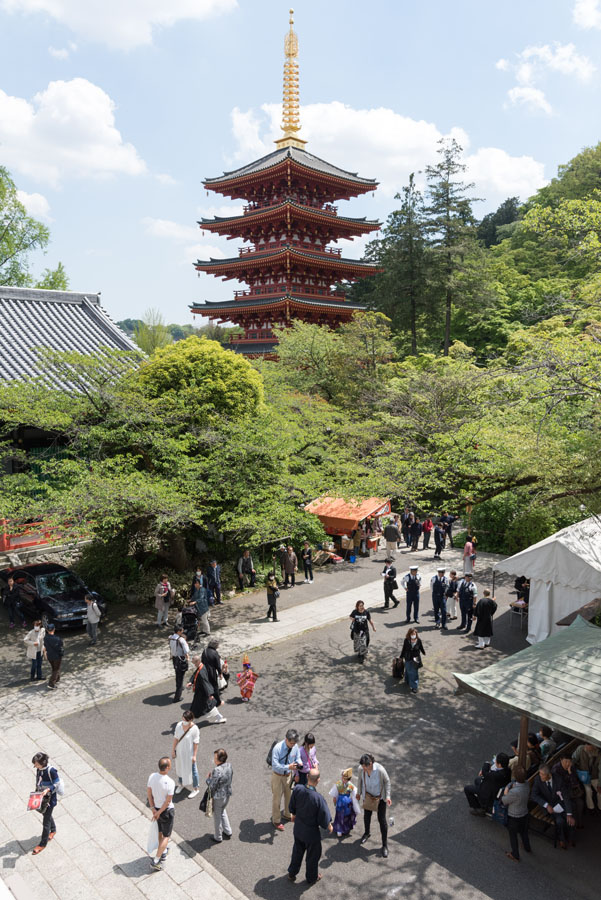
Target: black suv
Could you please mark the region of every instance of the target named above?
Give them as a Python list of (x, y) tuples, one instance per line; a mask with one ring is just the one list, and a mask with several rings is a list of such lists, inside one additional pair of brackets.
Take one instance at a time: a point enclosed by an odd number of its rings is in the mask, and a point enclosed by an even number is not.
[(4, 569), (0, 571), (0, 578), (5, 585), (9, 576), (13, 577), (19, 593), (19, 600), (24, 617), (31, 620), (41, 619), (44, 625), (51, 621), (57, 628), (80, 627), (85, 624), (87, 608), (84, 595), (90, 594), (96, 601), (104, 619), (106, 615), (106, 604), (99, 594), (89, 590), (77, 575), (63, 566), (49, 563), (40, 563)]

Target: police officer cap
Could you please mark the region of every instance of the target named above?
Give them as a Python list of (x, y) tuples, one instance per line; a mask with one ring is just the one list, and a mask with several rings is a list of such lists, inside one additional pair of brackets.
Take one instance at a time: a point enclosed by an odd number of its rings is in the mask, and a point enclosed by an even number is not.
[(414, 565), (410, 566), (410, 568), (411, 571), (415, 570), (418, 570), (419, 567), (417, 565)]

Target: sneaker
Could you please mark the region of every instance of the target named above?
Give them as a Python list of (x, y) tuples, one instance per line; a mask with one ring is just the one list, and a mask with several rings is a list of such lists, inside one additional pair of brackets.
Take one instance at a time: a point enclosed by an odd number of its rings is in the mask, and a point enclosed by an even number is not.
[(47, 688), (51, 690), (55, 690), (56, 688), (56, 686), (54, 685), (47, 684)]
[(199, 793), (199, 789), (195, 789), (191, 791), (188, 796), (188, 799), (192, 799), (198, 795)]
[(278, 831), (285, 831), (285, 828), (283, 824), (281, 823), (278, 824), (273, 827)]
[(227, 718), (223, 717), (222, 717), (214, 724), (224, 724), (227, 722)]
[(213, 835), (211, 835), (211, 840), (215, 843), (220, 843), (222, 842), (222, 838), (217, 838)]
[(223, 840), (230, 840), (232, 836), (232, 833), (227, 833), (223, 832)]
[(151, 864), (151, 868), (155, 871), (162, 871), (162, 866), (160, 860), (152, 860)]
[(305, 578), (304, 581), (305, 585), (307, 583), (309, 583), (309, 579)]
[(174, 792), (174, 794), (179, 794), (182, 790), (182, 785), (178, 785), (180, 784), (176, 785)]
[(169, 853), (169, 849), (168, 846), (162, 854), (160, 858), (161, 861), (165, 861), (166, 860)]

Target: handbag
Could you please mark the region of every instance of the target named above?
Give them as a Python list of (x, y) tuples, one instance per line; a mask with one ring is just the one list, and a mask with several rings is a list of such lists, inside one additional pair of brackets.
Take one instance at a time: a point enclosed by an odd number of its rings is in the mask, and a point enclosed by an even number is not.
[(208, 787), (207, 792), (207, 796), (205, 814), (206, 817), (213, 817), (213, 799), (212, 794), (210, 789)]
[(218, 679), (217, 681), (219, 690), (225, 690), (227, 687), (228, 683), (225, 677), (221, 674), (218, 675)]
[(47, 796), (42, 792), (31, 792), (28, 801), (27, 808), (28, 812), (30, 810), (41, 811), (42, 804), (45, 796)]
[(493, 802), (492, 813), (492, 821), (496, 822), (503, 825), (507, 825), (508, 817), (508, 812), (507, 808), (498, 796)]
[(392, 676), (396, 678), (404, 678), (405, 663), (403, 657), (394, 657), (392, 664)]
[(363, 800), (363, 809), (367, 811), (377, 811), (380, 800), (380, 796), (375, 796), (366, 791)]
[(202, 812), (206, 812), (208, 799), (209, 795), (209, 791), (208, 787), (205, 791), (203, 796), (199, 804), (199, 810)]
[(396, 579), (394, 579), (392, 583), (392, 589), (394, 590), (398, 590), (399, 585)]

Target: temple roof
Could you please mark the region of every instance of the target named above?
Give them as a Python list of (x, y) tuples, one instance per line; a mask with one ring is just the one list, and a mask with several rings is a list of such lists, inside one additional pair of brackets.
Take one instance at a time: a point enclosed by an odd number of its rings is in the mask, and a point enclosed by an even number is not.
[(0, 343), (0, 381), (21, 380), (31, 376), (42, 376), (56, 387), (63, 388), (68, 386), (57, 381), (39, 362), (37, 350), (43, 348), (59, 351), (76, 351), (80, 353), (102, 355), (103, 349), (135, 351), (140, 352), (139, 348), (109, 317), (100, 304), (100, 294), (0, 286), (0, 331), (3, 339)]
[(198, 260), (193, 265), (198, 268), (217, 268), (225, 266), (231, 267), (246, 263), (254, 263), (260, 261), (275, 261), (281, 256), (288, 254), (318, 263), (329, 262), (338, 266), (357, 267), (377, 270), (377, 265), (368, 261), (346, 258), (333, 253), (317, 253), (299, 249), (293, 246), (287, 245), (272, 251), (246, 253), (236, 257), (221, 259), (210, 258), (208, 261)]
[(299, 297), (293, 294), (259, 297), (248, 297), (239, 299), (222, 301), (206, 301), (190, 304), (190, 308), (194, 310), (205, 310), (229, 312), (251, 308), (261, 307), (276, 306), (288, 300), (295, 305), (304, 306), (318, 306), (329, 308), (334, 312), (343, 312), (347, 310), (364, 310), (366, 306), (346, 300), (337, 300), (319, 297)]
[(374, 189), (378, 183), (375, 179), (369, 179), (361, 177), (357, 174), (339, 168), (302, 149), (294, 147), (284, 147), (275, 151), (239, 169), (226, 172), (221, 176), (203, 179), (205, 186), (214, 186), (250, 176), (277, 166), (289, 158), (304, 167), (320, 173), (362, 186), (366, 189)]
[(289, 207), (300, 212), (316, 216), (332, 225), (339, 223), (368, 228), (377, 228), (381, 224), (376, 220), (370, 220), (365, 217), (357, 218), (334, 215), (330, 212), (314, 207), (304, 205), (291, 200), (286, 200), (273, 206), (267, 207), (260, 207), (245, 214), (225, 217), (202, 218), (198, 223), (201, 227), (208, 227), (212, 225), (223, 225), (237, 223), (243, 224), (251, 223), (255, 217), (264, 216), (270, 216)]

